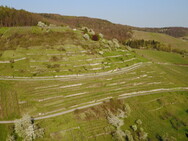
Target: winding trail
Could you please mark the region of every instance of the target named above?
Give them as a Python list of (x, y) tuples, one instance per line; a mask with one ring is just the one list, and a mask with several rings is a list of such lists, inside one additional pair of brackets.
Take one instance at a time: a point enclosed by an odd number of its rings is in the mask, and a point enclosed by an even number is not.
[(146, 65), (151, 64), (151, 62), (147, 62), (145, 63), (139, 62), (141, 63), (137, 63), (132, 65), (128, 67), (122, 68), (117, 70), (113, 70), (105, 72), (93, 73), (78, 74), (70, 75), (62, 75), (56, 76), (52, 77), (54, 76), (37, 77), (32, 77), (34, 78), (28, 77), (20, 77), (4, 76), (0, 76), (0, 80), (4, 80), (9, 81), (9, 80), (18, 81), (37, 81), (54, 80), (64, 80), (77, 79), (82, 78), (86, 79), (84, 78), (99, 77), (109, 75), (119, 74), (134, 70), (136, 70), (138, 68), (142, 67)]
[[(26, 57), (22, 57), (24, 58), (17, 59), (13, 59), (14, 62), (16, 62), (27, 59)], [(0, 64), (4, 64), (11, 63), (11, 61), (9, 60), (7, 61), (0, 61)]]
[[(117, 99), (123, 99), (133, 97), (139, 96), (146, 95), (154, 94), (164, 92), (169, 92), (184, 91), (188, 91), (188, 87), (176, 87), (174, 88), (168, 88), (154, 89), (146, 91), (140, 91), (127, 93), (119, 95), (119, 98)], [(35, 120), (39, 120), (46, 119), (62, 115), (73, 112), (76, 110), (83, 109), (91, 107), (102, 104), (102, 103), (107, 100), (105, 99), (101, 100), (99, 100), (95, 102), (92, 101), (91, 104), (85, 105), (84, 104), (86, 103), (81, 103), (85, 106), (81, 106), (76, 108), (71, 109), (61, 112), (45, 116), (33, 118)], [(16, 122), (13, 120), (11, 121), (0, 121), (0, 124), (8, 124)], [(88, 101), (87, 103), (89, 103)]]

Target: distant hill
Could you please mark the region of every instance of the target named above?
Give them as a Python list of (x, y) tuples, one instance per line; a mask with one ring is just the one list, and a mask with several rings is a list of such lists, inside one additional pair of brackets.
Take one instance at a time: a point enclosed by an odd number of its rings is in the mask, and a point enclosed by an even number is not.
[(188, 35), (188, 28), (182, 27), (166, 27), (162, 28), (137, 28), (137, 30), (149, 32), (161, 33), (169, 35), (177, 38), (178, 37), (183, 37)]

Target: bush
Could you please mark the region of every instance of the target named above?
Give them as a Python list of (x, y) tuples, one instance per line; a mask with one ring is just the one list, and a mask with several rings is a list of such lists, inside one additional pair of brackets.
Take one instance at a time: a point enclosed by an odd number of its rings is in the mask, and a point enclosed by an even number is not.
[(98, 34), (101, 40), (102, 39), (104, 38), (104, 35), (100, 33)]
[(109, 109), (108, 113), (108, 117), (107, 118), (109, 123), (114, 126), (114, 127), (119, 128), (123, 125), (124, 125), (124, 121), (117, 116), (115, 116)]
[(88, 34), (84, 34), (83, 37), (84, 39), (89, 40), (90, 38)]
[(56, 50), (60, 51), (67, 51), (62, 47), (61, 47)]
[(5, 140), (8, 141), (16, 141), (16, 139), (14, 135), (8, 135), (7, 139)]
[(119, 48), (120, 47), (119, 43), (120, 42), (116, 39), (111, 40), (113, 41), (115, 48)]
[(54, 56), (52, 56), (50, 60), (54, 62), (58, 61), (60, 59), (58, 57)]
[(127, 141), (134, 141), (133, 136), (132, 136), (130, 131), (128, 130), (126, 130), (125, 133), (125, 137)]
[(34, 123), (29, 115), (24, 115), (23, 118), (15, 121), (15, 131), (18, 135), (19, 136), (23, 138), (24, 140), (25, 141), (31, 141), (37, 138), (38, 137), (43, 137), (44, 133), (44, 129), (40, 128), (36, 125)]
[(117, 129), (115, 133), (114, 132), (113, 137), (119, 141), (124, 141), (125, 140), (125, 136), (126, 136), (124, 132), (122, 130), (118, 129)]
[(166, 134), (162, 136), (162, 141), (177, 141), (177, 139), (175, 137), (171, 136), (170, 136), (167, 134)]
[(95, 41), (99, 41), (100, 40), (100, 36), (97, 34), (96, 34), (92, 36), (92, 40)]
[(141, 123), (143, 122), (139, 119), (135, 121), (137, 122), (136, 123), (139, 125), (143, 124)]
[(40, 21), (39, 21), (37, 25), (38, 27), (45, 28), (47, 25), (44, 23)]
[(131, 109), (129, 105), (127, 103), (124, 107), (124, 109), (126, 116), (129, 116), (131, 112)]
[(149, 135), (145, 132), (139, 132), (139, 139), (142, 140), (146, 140), (148, 136)]
[(137, 125), (133, 125), (130, 127), (134, 130), (132, 131), (137, 131)]

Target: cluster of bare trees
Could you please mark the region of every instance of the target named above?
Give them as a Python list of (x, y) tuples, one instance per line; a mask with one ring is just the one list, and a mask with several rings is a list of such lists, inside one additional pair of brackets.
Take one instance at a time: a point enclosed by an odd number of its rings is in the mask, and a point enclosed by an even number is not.
[(36, 14), (30, 13), (24, 10), (18, 10), (11, 8), (0, 6), (0, 27), (7, 26), (5, 27), (16, 26), (29, 26), (36, 25), (38, 21), (38, 16), (37, 18)]

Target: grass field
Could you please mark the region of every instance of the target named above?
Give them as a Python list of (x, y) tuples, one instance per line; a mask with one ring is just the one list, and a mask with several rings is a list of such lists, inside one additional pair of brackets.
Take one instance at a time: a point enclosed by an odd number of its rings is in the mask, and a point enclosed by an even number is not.
[(181, 65), (187, 65), (188, 63), (188, 56), (184, 56), (179, 54), (166, 52), (153, 50), (142, 50), (139, 49), (135, 50), (137, 54), (138, 54), (144, 57), (153, 62), (170, 63), (179, 65), (183, 64)]
[[(143, 121), (142, 126), (144, 129), (144, 131), (148, 133), (148, 137), (153, 140), (158, 140), (159, 136), (163, 136), (167, 133), (181, 141), (186, 140), (187, 139), (186, 135), (187, 131), (187, 99), (187, 92), (175, 92), (177, 93), (171, 92), (173, 93), (162, 93), (153, 95), (143, 96), (125, 99), (124, 102), (129, 104), (132, 110), (131, 114), (128, 118), (124, 119), (125, 125), (121, 128), (124, 130), (130, 130), (132, 133), (130, 126), (136, 123), (134, 122), (139, 119)], [(66, 140), (95, 140), (104, 141), (113, 140), (113, 139), (110, 133), (115, 129), (109, 125), (105, 117), (104, 117), (94, 111), (98, 108), (100, 112), (100, 105), (95, 109), (93, 108), (86, 109), (79, 112), (65, 115), (50, 119), (46, 119), (40, 122), (41, 126), (46, 128), (46, 136), (43, 140), (51, 140), (53, 137), (53, 140), (65, 139)], [(83, 118), (77, 118), (81, 116)]]
[(140, 31), (135, 31), (137, 30), (133, 31), (133, 39), (138, 39), (151, 40), (155, 40), (167, 45), (169, 45), (173, 48), (175, 48), (183, 50), (188, 50), (188, 41), (186, 40), (184, 40), (180, 38), (176, 38), (165, 34), (157, 33), (148, 32)]
[[(133, 124), (136, 119), (141, 119), (143, 122), (144, 129), (148, 132), (151, 139), (156, 138), (158, 134), (159, 135), (163, 135), (166, 133), (173, 136), (179, 140), (187, 140), (186, 134), (187, 132), (187, 124), (188, 126), (187, 119), (187, 97), (188, 92), (179, 92), (175, 93), (164, 93), (150, 96), (146, 96), (138, 97), (130, 99), (127, 99), (126, 102), (128, 102), (132, 108), (133, 111), (131, 116), (130, 117), (130, 118), (125, 120), (125, 123), (129, 122)], [(128, 126), (124, 126), (127, 127), (128, 129)]]
[(1, 81), (0, 84), (0, 119), (12, 119), (19, 118), (19, 113), (20, 115), (19, 109), (17, 95), (14, 89), (11, 88), (13, 88), (13, 84), (8, 82), (9, 83)]

